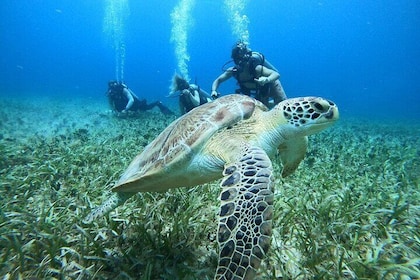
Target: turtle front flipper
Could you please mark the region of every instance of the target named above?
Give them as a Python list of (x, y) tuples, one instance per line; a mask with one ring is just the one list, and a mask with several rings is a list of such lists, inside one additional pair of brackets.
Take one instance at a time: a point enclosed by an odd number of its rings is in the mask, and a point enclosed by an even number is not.
[(224, 177), (221, 183), (222, 188), (220, 197), (221, 203), (220, 218), (218, 230), (219, 254), (219, 262), (215, 279), (253, 279), (260, 264), (269, 249), (272, 234), (273, 192), (272, 163), (266, 153), (258, 147), (246, 147), (241, 153), (237, 162), (226, 166), (223, 173)]
[(89, 224), (93, 222), (95, 220), (105, 215), (120, 205), (121, 205), (128, 199), (136, 193), (112, 193), (111, 197), (109, 198), (100, 206), (91, 211), (83, 220), (82, 222), (85, 224)]
[(283, 164), (282, 176), (283, 178), (293, 173), (298, 167), (300, 163), (304, 158), (307, 150), (308, 139), (306, 135), (305, 137), (298, 137), (288, 141), (284, 141), (278, 148), (278, 150), (282, 164)]

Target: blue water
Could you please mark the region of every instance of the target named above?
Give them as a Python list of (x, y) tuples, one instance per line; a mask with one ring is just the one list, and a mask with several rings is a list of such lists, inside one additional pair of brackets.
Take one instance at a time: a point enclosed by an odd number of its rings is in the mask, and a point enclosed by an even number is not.
[[(279, 69), (282, 83), (288, 96), (317, 95), (333, 99), (340, 107), (342, 116), (370, 116), (391, 118), (402, 117), (418, 121), (420, 114), (420, 37), (418, 29), (420, 25), (420, 0), (391, 1), (355, 0), (351, 1), (331, 0), (322, 1), (296, 0), (292, 1), (270, 0), (247, 1), (243, 12), (249, 19), (248, 27), (250, 46), (253, 50), (260, 51)], [(115, 52), (103, 30), (104, 11), (108, 2), (100, 1), (4, 0), (0, 9), (0, 96), (75, 96), (86, 96), (104, 100), (107, 82), (115, 77)], [(179, 71), (174, 42), (170, 42), (172, 24), (170, 14), (179, 1), (134, 1), (129, 2), (130, 13), (124, 25), (125, 47), (124, 81), (140, 96), (152, 100), (159, 99), (166, 103), (173, 103), (177, 101), (166, 97), (173, 72)], [(188, 18), (194, 22), (188, 31), (187, 51), (189, 55), (188, 72), (191, 79), (196, 80), (204, 89), (209, 90), (212, 82), (221, 72), (222, 65), (230, 59), (230, 49), (237, 39), (232, 33), (223, 1), (197, 0)], [(221, 87), (221, 93), (230, 93), (235, 87), (234, 81), (229, 81)]]

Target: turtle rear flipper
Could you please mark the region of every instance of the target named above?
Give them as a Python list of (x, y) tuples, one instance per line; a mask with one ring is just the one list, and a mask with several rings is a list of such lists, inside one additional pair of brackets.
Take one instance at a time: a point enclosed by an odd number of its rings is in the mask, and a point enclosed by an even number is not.
[(222, 188), (220, 197), (221, 203), (220, 217), (218, 229), (219, 255), (219, 262), (215, 279), (253, 279), (261, 262), (268, 250), (272, 233), (273, 191), (272, 164), (266, 153), (258, 147), (246, 147), (242, 152), (238, 161), (231, 165), (227, 165), (223, 173), (224, 177), (221, 183)]

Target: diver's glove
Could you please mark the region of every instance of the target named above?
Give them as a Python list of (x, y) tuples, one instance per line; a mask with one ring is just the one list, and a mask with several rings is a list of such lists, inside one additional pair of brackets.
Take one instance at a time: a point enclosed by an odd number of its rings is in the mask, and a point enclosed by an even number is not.
[(267, 77), (261, 76), (263, 77), (256, 78), (254, 79), (259, 85), (264, 86), (266, 84), (271, 82), (271, 80)]
[(219, 97), (219, 93), (215, 90), (212, 90), (211, 95), (212, 98), (215, 99)]

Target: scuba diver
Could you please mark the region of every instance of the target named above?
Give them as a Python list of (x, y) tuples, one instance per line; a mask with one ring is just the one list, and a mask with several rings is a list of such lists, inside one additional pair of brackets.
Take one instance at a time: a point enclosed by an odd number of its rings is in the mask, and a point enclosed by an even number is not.
[(206, 103), (212, 101), (211, 96), (205, 91), (201, 89), (198, 85), (194, 84), (189, 84), (186, 79), (175, 73), (173, 77), (172, 82), (171, 91), (169, 95), (170, 97), (175, 95), (175, 93), (179, 92), (179, 105), (181, 114), (185, 114), (194, 108)]
[(107, 96), (111, 107), (113, 111), (124, 114), (130, 111), (144, 111), (149, 110), (157, 106), (163, 114), (168, 115), (174, 114), (170, 109), (165, 106), (159, 101), (148, 104), (146, 100), (138, 98), (131, 89), (128, 88), (126, 84), (113, 80), (108, 83), (108, 87)]
[(243, 41), (238, 41), (232, 49), (231, 57), (235, 65), (226, 69), (225, 66), (232, 61), (227, 62), (222, 69), (224, 72), (213, 81), (211, 96), (215, 98), (219, 96), (218, 89), (219, 85), (232, 77), (236, 79), (239, 86), (235, 93), (239, 93), (254, 97), (270, 108), (287, 98), (279, 79), (280, 76), (276, 68), (268, 62), (262, 54), (257, 52), (253, 52)]

